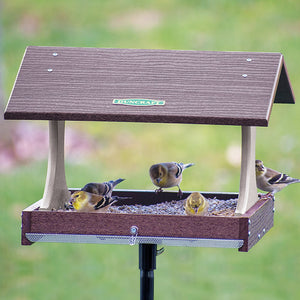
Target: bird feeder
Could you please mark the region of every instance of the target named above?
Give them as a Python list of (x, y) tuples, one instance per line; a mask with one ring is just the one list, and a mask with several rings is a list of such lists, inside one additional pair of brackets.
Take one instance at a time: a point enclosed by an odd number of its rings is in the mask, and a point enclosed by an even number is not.
[[(295, 103), (282, 53), (276, 53), (155, 50), (80, 48), (58, 47), (27, 47), (5, 114), (5, 119), (49, 120), (49, 155), (48, 170), (43, 198), (24, 210), (22, 214), (22, 245), (29, 245), (35, 242), (62, 242), (128, 244), (145, 244), (204, 247), (225, 247), (236, 248), (240, 251), (247, 251), (259, 241), (273, 225), (274, 211), (273, 197), (259, 199), (255, 179), (255, 138), (256, 126), (268, 126), (269, 119), (273, 103)], [(66, 120), (79, 121), (96, 121), (206, 124), (219, 125), (235, 125), (241, 127), (242, 150), (239, 193), (221, 193), (207, 192), (202, 194), (207, 197), (216, 197), (223, 200), (237, 198), (237, 207), (234, 216), (207, 216), (197, 217), (187, 216), (65, 212), (52, 209), (60, 209), (68, 199), (71, 188), (67, 187), (65, 176), (64, 155), (64, 128)], [(129, 204), (150, 204), (174, 200), (175, 192), (164, 192), (157, 195), (152, 190), (115, 190), (114, 195), (130, 197)], [(184, 193), (184, 198), (190, 193)]]

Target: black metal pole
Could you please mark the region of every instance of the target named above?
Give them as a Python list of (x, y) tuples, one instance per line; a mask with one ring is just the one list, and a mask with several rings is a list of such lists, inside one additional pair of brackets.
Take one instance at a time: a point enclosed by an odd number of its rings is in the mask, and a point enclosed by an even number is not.
[(154, 269), (156, 269), (156, 265), (157, 245), (155, 244), (139, 244), (139, 258), (140, 280), (140, 300), (153, 300), (154, 298)]

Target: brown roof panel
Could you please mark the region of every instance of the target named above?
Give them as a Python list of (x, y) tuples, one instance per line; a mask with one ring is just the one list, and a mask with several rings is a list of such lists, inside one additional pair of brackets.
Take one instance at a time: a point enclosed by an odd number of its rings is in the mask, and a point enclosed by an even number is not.
[[(294, 98), (286, 70), (282, 54), (278, 53), (198, 51), (118, 49), (96, 48), (45, 47), (27, 47), (5, 114), (6, 119), (72, 120), (177, 123), (217, 124), (259, 126), (267, 126), (273, 102), (280, 103), (294, 103)], [(145, 99), (164, 101), (164, 105), (142, 106), (121, 105), (113, 104), (113, 99)]]

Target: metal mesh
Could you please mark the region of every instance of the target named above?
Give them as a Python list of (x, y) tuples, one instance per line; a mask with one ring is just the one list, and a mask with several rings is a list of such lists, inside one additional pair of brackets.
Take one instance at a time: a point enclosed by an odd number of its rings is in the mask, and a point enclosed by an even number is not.
[(134, 239), (134, 243), (132, 243), (132, 236), (116, 236), (94, 235), (61, 234), (53, 234), (31, 233), (26, 233), (26, 237), (29, 241), (34, 242), (51, 242), (74, 243), (81, 243), (104, 244), (137, 244), (144, 243), (172, 246), (204, 247), (234, 248), (241, 248), (244, 242), (243, 240), (214, 239), (207, 239), (185, 238), (161, 237), (144, 237), (138, 236)]

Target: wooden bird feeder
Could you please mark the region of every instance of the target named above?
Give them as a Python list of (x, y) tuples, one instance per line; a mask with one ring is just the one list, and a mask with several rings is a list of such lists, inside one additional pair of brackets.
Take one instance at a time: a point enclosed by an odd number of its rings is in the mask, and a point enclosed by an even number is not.
[[(226, 247), (237, 248), (241, 251), (247, 251), (257, 243), (273, 225), (274, 206), (273, 198), (259, 200), (257, 192), (255, 176), (255, 134), (256, 126), (267, 126), (273, 103), (295, 103), (282, 53), (186, 51), (78, 48), (56, 47), (27, 47), (5, 114), (5, 119), (49, 120), (49, 132), (50, 150), (47, 176), (43, 198), (24, 210), (22, 216), (22, 245), (28, 245), (38, 241), (59, 242), (136, 244), (159, 244), (179, 246), (218, 247)], [(205, 193), (203, 195), (225, 200), (237, 198), (238, 202), (235, 216), (210, 216), (196, 217), (186, 216), (64, 212), (50, 210), (62, 208), (68, 198), (70, 189), (66, 185), (64, 159), (64, 132), (65, 120), (88, 121), (152, 122), (232, 125), (241, 126), (242, 152), (239, 193)], [(150, 204), (173, 200), (175, 192), (164, 192), (157, 195), (152, 191), (128, 190), (115, 190), (115, 195), (132, 197), (129, 204)]]

